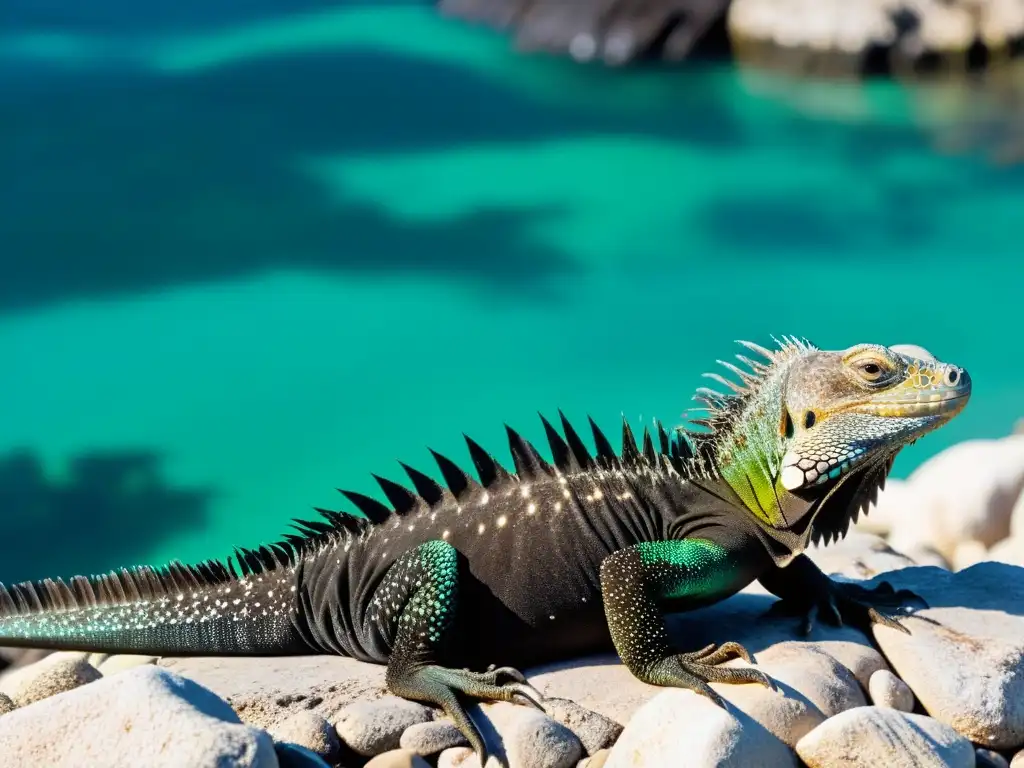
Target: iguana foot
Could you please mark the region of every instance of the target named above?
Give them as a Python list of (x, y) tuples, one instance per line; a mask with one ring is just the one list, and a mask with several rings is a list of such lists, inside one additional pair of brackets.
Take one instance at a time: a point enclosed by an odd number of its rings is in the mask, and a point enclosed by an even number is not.
[(874, 624), (880, 624), (910, 635), (910, 630), (899, 621), (899, 617), (907, 615), (907, 601), (916, 601), (927, 607), (927, 603), (917, 594), (909, 590), (895, 590), (890, 583), (884, 581), (870, 589), (857, 584), (829, 579), (822, 583), (810, 605), (800, 606), (798, 610), (804, 614), (801, 630), (805, 635), (811, 633), (815, 621), (819, 616), (829, 623), (839, 627), (846, 623), (866, 631)]
[(503, 667), (482, 672), (453, 669), (432, 664), (409, 668), (389, 676), (387, 684), (392, 693), (405, 698), (432, 704), (442, 708), (466, 738), (479, 757), (481, 766), (486, 765), (488, 754), (484, 738), (466, 711), (461, 696), (483, 701), (504, 701), (527, 704), (544, 711), (542, 695), (528, 683), (522, 673), (510, 667)]
[(770, 678), (759, 670), (750, 668), (717, 666), (722, 662), (732, 658), (741, 658), (749, 663), (753, 663), (752, 657), (744, 647), (734, 642), (728, 642), (716, 647), (713, 643), (698, 651), (671, 655), (652, 665), (637, 675), (643, 681), (656, 686), (687, 688), (707, 697), (720, 706), (724, 707), (724, 700), (707, 684), (712, 682), (725, 683), (759, 683), (774, 691), (777, 687)]

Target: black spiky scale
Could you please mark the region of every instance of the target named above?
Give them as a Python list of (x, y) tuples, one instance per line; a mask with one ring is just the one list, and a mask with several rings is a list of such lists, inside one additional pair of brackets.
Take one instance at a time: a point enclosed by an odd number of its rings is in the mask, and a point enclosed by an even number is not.
[(294, 519), (293, 526), (300, 529), (305, 529), (309, 532), (315, 534), (329, 533), (333, 530), (333, 526), (325, 522), (314, 520), (304, 520)]
[(51, 597), (52, 604), (58, 609), (63, 610), (65, 606), (63, 595), (60, 591), (57, 583), (52, 578), (46, 578), (41, 581), (43, 588)]
[(232, 556), (237, 566), (240, 577), (244, 578), (249, 574), (248, 564), (242, 550), (238, 547), (234, 547)]
[(470, 455), (478, 474), (480, 481), (484, 488), (489, 488), (498, 483), (510, 479), (510, 475), (489, 452), (485, 450), (476, 442), (464, 434), (463, 436), (466, 442)]
[(660, 453), (663, 455), (669, 455), (670, 451), (670, 438), (662, 422), (658, 421), (657, 420), (656, 425), (658, 433), (660, 448)]
[(392, 509), (373, 498), (357, 492), (343, 489), (337, 490), (359, 509), (358, 510), (373, 524), (381, 524), (390, 518), (393, 513)]
[(625, 417), (623, 417), (622, 426), (622, 462), (627, 465), (637, 465), (641, 460), (641, 455), (638, 450), (634, 435)]
[[(248, 573), (258, 573), (261, 568), (261, 562), (257, 555), (251, 550), (243, 548), (239, 550), (242, 561), (245, 565)], [(187, 580), (184, 573), (179, 568), (175, 567), (172, 572), (175, 578), (183, 587), (187, 587)]]
[[(289, 562), (291, 554), (286, 547), (279, 543), (272, 545), (270, 545), (278, 562), (282, 564), (285, 564)], [(216, 574), (211, 573), (209, 577), (211, 581), (217, 578)]]
[(642, 442), (642, 454), (646, 462), (651, 466), (658, 467), (657, 456), (649, 429), (645, 427)]
[(431, 478), (418, 470), (400, 461), (400, 465), (409, 477), (416, 491), (423, 500), (431, 507), (433, 507), (441, 502), (445, 497), (444, 489), (435, 481)]
[[(71, 586), (78, 604), (89, 606), (96, 604), (96, 597), (91, 583), (88, 578), (81, 576), (76, 576), (71, 579)], [(3, 599), (0, 595), (0, 611), (3, 611)], [(0, 594), (4, 591), (0, 588)]]
[(256, 550), (255, 554), (261, 566), (266, 569), (272, 569), (276, 563), (272, 551), (265, 545), (260, 547)]
[(558, 411), (561, 424), (566, 440), (576, 464), (581, 469), (588, 469), (596, 465), (589, 452), (579, 435), (561, 410)]
[(452, 460), (432, 449), (428, 449), (432, 455), (439, 468), (451, 494), (458, 500), (465, 498), (468, 494), (479, 487), (475, 480)]
[(574, 471), (578, 464), (569, 445), (542, 414), (538, 414), (542, 422), (552, 455), (555, 467), (564, 473)]
[[(125, 568), (120, 568), (120, 578), (118, 582), (121, 586), (126, 599), (130, 601), (142, 600), (142, 597), (135, 582), (130, 577), (130, 572)], [(199, 564), (200, 574), (203, 572), (203, 564)]]
[(531, 443), (506, 424), (505, 426), (516, 472), (520, 479), (533, 479), (545, 475), (553, 475), (553, 468), (540, 455)]
[(596, 457), (598, 462), (609, 468), (617, 468), (619, 465), (619, 459), (610, 442), (595, 422), (592, 417), (588, 416), (588, 419), (596, 446)]
[(313, 508), (318, 512), (329, 522), (331, 527), (338, 530), (346, 530), (354, 533), (358, 532), (366, 525), (366, 521), (349, 514), (335, 511), (318, 508)]
[(396, 514), (402, 516), (406, 515), (420, 507), (423, 503), (419, 497), (404, 486), (387, 478), (374, 474), (373, 477), (378, 484)]

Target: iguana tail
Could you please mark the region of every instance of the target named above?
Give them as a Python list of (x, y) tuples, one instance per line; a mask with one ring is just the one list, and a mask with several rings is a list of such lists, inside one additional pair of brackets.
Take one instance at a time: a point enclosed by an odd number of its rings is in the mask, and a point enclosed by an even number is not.
[(48, 579), (0, 588), (0, 646), (6, 646), (161, 655), (274, 655), (312, 652), (302, 630), (297, 591), (297, 567), (265, 548), (258, 551), (268, 560), (250, 568), (239, 559), (244, 573), (237, 575), (229, 564), (213, 561), (197, 565), (172, 564), (163, 568), (137, 567), (91, 577), (77, 576), (67, 581)]

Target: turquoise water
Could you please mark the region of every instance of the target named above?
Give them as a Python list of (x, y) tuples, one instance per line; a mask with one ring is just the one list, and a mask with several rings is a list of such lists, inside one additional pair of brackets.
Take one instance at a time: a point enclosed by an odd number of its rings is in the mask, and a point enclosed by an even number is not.
[(128, 563), (205, 558), (278, 537), (293, 517), (341, 504), (336, 486), (375, 493), (370, 471), (400, 478), (396, 458), (430, 470), (428, 445), (464, 460), (463, 430), (505, 457), (504, 421), (540, 441), (539, 410), (582, 420), (588, 412), (614, 432), (620, 418), (678, 423), (703, 372), (737, 350), (732, 341), (795, 333), (829, 348), (869, 341), (919, 344), (972, 370), (974, 401), (953, 425), (908, 450), (895, 467), (899, 476), (953, 441), (1006, 434), (1020, 415), (1024, 365), (1016, 335), (1024, 269), (1019, 240), (1024, 168), (994, 163), (982, 141), (953, 154), (939, 149), (984, 107), (960, 88), (914, 91), (892, 85), (809, 84), (712, 65), (679, 70), (613, 72), (513, 54), (502, 37), (435, 18), (422, 3), (293, 4), (291, 13), (258, 4), (212, 20), (183, 4), (76, 10), (25, 1), (0, 34), (0, 355), (4, 361), (0, 429), (0, 580), (92, 572)]

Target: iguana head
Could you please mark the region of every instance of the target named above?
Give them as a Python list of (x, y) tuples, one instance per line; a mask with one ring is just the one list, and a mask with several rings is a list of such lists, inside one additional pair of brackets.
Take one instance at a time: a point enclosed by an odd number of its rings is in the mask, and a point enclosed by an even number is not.
[(723, 363), (740, 378), (738, 383), (714, 374), (709, 375), (732, 389), (731, 395), (702, 389), (697, 396), (707, 404), (710, 415), (699, 422), (710, 427), (710, 466), (724, 479), (762, 526), (827, 540), (844, 535), (851, 519), (875, 499), (898, 451), (950, 420), (965, 407), (971, 392), (971, 379), (962, 367), (911, 354), (909, 349), (862, 343), (841, 351), (823, 351), (804, 341), (786, 338), (775, 352), (749, 343), (743, 344), (763, 357), (765, 362), (739, 357), (749, 370)]

